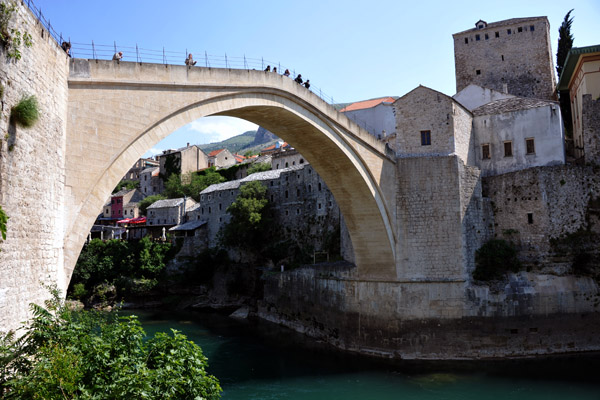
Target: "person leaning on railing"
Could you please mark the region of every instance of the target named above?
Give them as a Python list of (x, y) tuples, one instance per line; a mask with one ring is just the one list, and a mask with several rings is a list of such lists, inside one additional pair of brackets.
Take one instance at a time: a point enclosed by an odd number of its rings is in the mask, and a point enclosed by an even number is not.
[(188, 57), (185, 60), (185, 65), (192, 66), (194, 66), (195, 65), (197, 61), (194, 61), (193, 58), (192, 53), (189, 53)]

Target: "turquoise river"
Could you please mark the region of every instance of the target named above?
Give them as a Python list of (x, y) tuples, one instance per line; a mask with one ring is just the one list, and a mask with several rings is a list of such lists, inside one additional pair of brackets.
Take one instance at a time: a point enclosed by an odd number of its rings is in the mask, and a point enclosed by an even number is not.
[(389, 362), (346, 354), (329, 348), (288, 330), (272, 324), (237, 321), (225, 316), (213, 313), (135, 311), (148, 334), (173, 328), (181, 331), (202, 348), (209, 361), (209, 372), (219, 378), (223, 391), (222, 398), (226, 400), (241, 399), (295, 399), (326, 400), (390, 399), (415, 400), (442, 399), (449, 400), (524, 399), (533, 400), (600, 399), (600, 355), (561, 356), (529, 360), (509, 360), (490, 362), (417, 362), (411, 361)]

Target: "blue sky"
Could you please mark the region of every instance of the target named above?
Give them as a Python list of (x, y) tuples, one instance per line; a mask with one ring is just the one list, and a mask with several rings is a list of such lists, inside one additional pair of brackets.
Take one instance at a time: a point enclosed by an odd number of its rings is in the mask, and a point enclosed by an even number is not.
[[(118, 48), (142, 48), (168, 52), (169, 59), (183, 63), (186, 51), (192, 52), (201, 65), (205, 53), (240, 60), (246, 57), (280, 64), (311, 80), (313, 90), (321, 90), (336, 102), (349, 102), (384, 96), (400, 96), (421, 84), (451, 95), (455, 93), (454, 62), (452, 34), (471, 28), (479, 18), (489, 22), (518, 17), (547, 16), (550, 22), (552, 51), (555, 55), (558, 38), (558, 28), (569, 9), (574, 8), (573, 33), (576, 47), (600, 44), (600, 0), (562, 1), (513, 0), (495, 1), (422, 1), (412, 2), (397, 0), (344, 1), (310, 0), (298, 2), (255, 0), (186, 0), (95, 0), (33, 0), (56, 30), (74, 43), (74, 56), (81, 55), (90, 49), (93, 40), (97, 49), (112, 53), (115, 41)], [(249, 122), (221, 117), (207, 117), (193, 122), (177, 131), (155, 147), (156, 150), (184, 146), (186, 142), (205, 143), (221, 140), (256, 127)], [(135, 61), (135, 51), (124, 50), (124, 60)]]

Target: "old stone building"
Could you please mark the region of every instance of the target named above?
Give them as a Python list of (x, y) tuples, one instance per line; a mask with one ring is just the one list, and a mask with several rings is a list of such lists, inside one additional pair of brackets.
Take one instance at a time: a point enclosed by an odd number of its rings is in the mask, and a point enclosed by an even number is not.
[(393, 97), (388, 96), (379, 98), (356, 102), (348, 105), (340, 111), (361, 126), (378, 139), (383, 139), (387, 136), (392, 135), (395, 131), (396, 124), (393, 104), (396, 99)]
[[(166, 150), (161, 154), (157, 156), (160, 164), (160, 176), (166, 176), (175, 173), (180, 174), (182, 179), (184, 181), (189, 177), (189, 173), (204, 169), (209, 167), (209, 158), (202, 149), (195, 145), (190, 146), (188, 142), (187, 146), (176, 150)], [(161, 181), (161, 185), (160, 192), (164, 189), (164, 182)]]
[(267, 188), (267, 195), (275, 220), (290, 236), (309, 242), (315, 249), (320, 250), (327, 233), (336, 230), (340, 225), (340, 211), (332, 195), (322, 180), (310, 165), (305, 164), (252, 174), (243, 179), (212, 185), (201, 192), (199, 205), (188, 213), (188, 220), (202, 220), (207, 222), (207, 234), (209, 247), (217, 246), (217, 235), (220, 228), (229, 221), (230, 217), (226, 209), (235, 201), (239, 193), (240, 186), (250, 181), (261, 181)]
[(143, 170), (140, 174), (140, 190), (145, 197), (153, 195), (159, 194), (162, 183), (160, 177), (160, 167), (150, 167)]
[(233, 165), (237, 163), (236, 157), (227, 149), (220, 149), (212, 151), (208, 155), (208, 167), (226, 168)]
[(159, 167), (159, 162), (153, 159), (149, 158), (140, 158), (130, 169), (127, 173), (123, 178), (125, 180), (131, 180), (136, 181), (140, 180), (140, 176), (142, 171), (148, 168)]
[(549, 31), (550, 27), (547, 17), (532, 17), (528, 18), (517, 18), (490, 23), (480, 20), (475, 24), (475, 28), (453, 34), (454, 43), (456, 82), (457, 92), (471, 84), (522, 97), (555, 100), (555, 79)]
[(574, 154), (577, 159), (585, 157), (585, 161), (600, 164), (600, 117), (598, 117), (600, 108), (599, 102), (600, 96), (600, 45), (591, 46), (571, 49), (565, 62), (558, 86), (558, 90), (563, 93), (568, 92), (571, 107), (573, 130)]
[(103, 208), (103, 217), (116, 221), (125, 218), (133, 218), (138, 217), (139, 213), (138, 203), (145, 197), (142, 194), (138, 189), (124, 189), (112, 195), (110, 199)]
[(158, 225), (173, 226), (181, 224), (185, 222), (185, 217), (187, 210), (193, 207), (197, 203), (191, 198), (178, 198), (174, 199), (170, 199), (160, 200), (155, 202), (147, 208), (147, 225)]

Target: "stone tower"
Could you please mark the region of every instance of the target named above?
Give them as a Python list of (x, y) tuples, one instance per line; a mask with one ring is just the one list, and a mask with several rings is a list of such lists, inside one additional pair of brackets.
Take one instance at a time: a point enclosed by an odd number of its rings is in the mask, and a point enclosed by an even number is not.
[(555, 100), (555, 79), (550, 40), (549, 23), (547, 17), (532, 17), (528, 18), (518, 18), (490, 23), (480, 20), (475, 24), (475, 28), (453, 34), (455, 57), (456, 87), (458, 92), (470, 84), (474, 84), (517, 96), (551, 100)]

